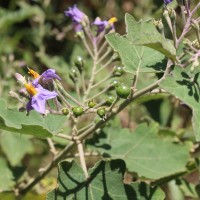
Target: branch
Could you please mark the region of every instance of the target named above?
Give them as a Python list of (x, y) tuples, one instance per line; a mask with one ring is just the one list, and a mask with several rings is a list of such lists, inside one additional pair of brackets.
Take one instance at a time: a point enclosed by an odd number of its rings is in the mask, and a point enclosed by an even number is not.
[[(76, 137), (76, 140), (80, 140), (81, 141), (85, 139), (92, 134), (98, 129), (102, 127), (104, 125), (126, 107), (139, 97), (148, 93), (158, 87), (160, 82), (162, 82), (167, 76), (170, 72), (172, 62), (173, 61), (169, 60), (164, 74), (163, 77), (154, 83), (142, 89), (135, 93), (134, 93), (132, 97), (123, 101), (119, 106), (116, 111), (111, 112), (106, 118), (105, 120), (102, 120), (96, 124), (93, 125), (82, 133)], [(75, 141), (71, 141), (61, 152), (54, 157), (53, 161), (46, 166), (40, 173), (38, 176), (33, 179), (33, 180), (23, 187), (20, 188), (19, 191), (20, 194), (24, 194), (34, 187), (37, 183), (47, 175), (58, 163), (60, 161), (76, 147), (76, 143)]]

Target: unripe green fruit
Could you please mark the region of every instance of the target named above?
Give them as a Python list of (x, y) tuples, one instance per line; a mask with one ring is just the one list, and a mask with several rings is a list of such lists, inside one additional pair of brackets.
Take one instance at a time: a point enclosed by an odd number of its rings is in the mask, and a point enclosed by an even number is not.
[(80, 73), (82, 73), (83, 68), (85, 63), (84, 59), (80, 56), (79, 57), (78, 55), (74, 61), (74, 65), (76, 66)]
[(68, 115), (69, 114), (69, 110), (66, 108), (64, 108), (61, 110), (64, 115)]
[(114, 103), (115, 97), (111, 95), (106, 98), (106, 103), (105, 101), (106, 105), (110, 106), (111, 104), (112, 106), (113, 101)]
[(106, 111), (105, 108), (100, 108), (97, 110), (97, 115), (98, 113), (99, 117), (101, 117), (101, 118), (105, 116)]
[(124, 72), (124, 67), (120, 66), (115, 66), (115, 68), (113, 74), (115, 76), (119, 76), (123, 75), (125, 71)]
[(113, 82), (112, 80), (110, 84), (116, 87), (117, 86), (121, 84), (120, 81), (116, 80), (113, 80)]
[(126, 99), (129, 95), (131, 91), (131, 88), (127, 86), (124, 84), (120, 84), (120, 85), (116, 87), (116, 92), (118, 96), (118, 97)]
[(75, 116), (76, 117), (81, 116), (82, 115), (84, 111), (82, 107), (78, 106), (77, 107), (73, 107), (72, 109), (73, 113)]
[(88, 103), (88, 107), (90, 108), (94, 108), (96, 106), (96, 102), (95, 104), (94, 100), (90, 100)]
[(78, 77), (77, 72), (78, 71), (74, 68), (73, 68), (70, 73), (69, 76), (71, 80), (75, 83), (76, 82)]

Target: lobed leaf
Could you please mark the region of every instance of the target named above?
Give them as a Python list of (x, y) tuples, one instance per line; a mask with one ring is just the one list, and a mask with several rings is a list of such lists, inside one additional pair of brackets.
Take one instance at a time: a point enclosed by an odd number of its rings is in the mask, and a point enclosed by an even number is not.
[(31, 111), (28, 116), (24, 113), (20, 112), (16, 109), (7, 109), (6, 106), (7, 108), (6, 102), (2, 99), (0, 99), (0, 129), (12, 132), (31, 135), (42, 138), (52, 137), (54, 133), (58, 133), (61, 129), (66, 119), (66, 117), (61, 115), (48, 115), (45, 117), (42, 116), (38, 113), (34, 111)]
[(163, 55), (157, 51), (148, 47), (142, 46), (140, 46), (132, 44), (131, 40), (129, 39), (125, 36), (118, 36), (120, 35), (113, 33), (115, 34), (110, 34), (106, 36), (106, 38), (109, 43), (114, 50), (119, 53), (120, 56), (123, 64), (125, 68), (125, 71), (135, 74), (136, 72), (137, 71), (146, 73), (149, 72), (154, 72), (163, 71), (163, 66), (162, 62), (164, 58), (164, 55)]
[(110, 200), (125, 200), (129, 199), (154, 200), (163, 200), (165, 196), (163, 192), (158, 188), (150, 188), (147, 184), (143, 183), (134, 183), (129, 185), (123, 183), (123, 178), (126, 168), (125, 164), (123, 160), (114, 160), (108, 161), (99, 161), (93, 168), (89, 170), (89, 177), (86, 181), (83, 172), (80, 166), (74, 161), (71, 162), (65, 161), (59, 163), (58, 184), (58, 188), (50, 192), (47, 196), (47, 200), (66, 200), (70, 199), (93, 200), (103, 199)]
[(123, 129), (118, 126), (108, 127), (104, 128), (102, 133), (99, 136), (95, 144), (93, 144), (103, 155), (111, 157), (115, 159), (124, 159), (127, 165), (128, 170), (132, 172), (136, 172), (140, 177), (144, 177), (155, 180), (180, 173), (186, 171), (185, 166), (189, 158), (189, 151), (188, 146), (181, 144), (175, 144), (170, 141), (166, 140), (162, 140), (158, 135), (158, 127), (156, 123), (149, 125), (143, 123), (138, 126), (133, 132), (127, 129)]
[(164, 89), (171, 94), (175, 96), (186, 104), (192, 109), (193, 113), (192, 124), (193, 122), (193, 127), (195, 135), (197, 141), (200, 141), (200, 120), (199, 122), (200, 116), (200, 86), (199, 88), (200, 81), (199, 76), (200, 72), (198, 71), (195, 72), (191, 74), (188, 71), (177, 66), (175, 66), (175, 67), (171, 75), (172, 76), (167, 76), (165, 80), (160, 83), (160, 87)]
[(131, 39), (131, 43), (137, 45), (143, 45), (151, 48), (156, 50), (163, 54), (167, 57), (173, 60), (176, 60), (176, 50), (173, 44), (172, 40), (167, 39), (162, 36), (157, 30), (155, 26), (153, 25), (152, 20), (152, 19), (145, 21), (142, 20), (138, 22), (134, 19), (134, 17), (129, 14), (126, 14), (125, 17), (125, 21), (127, 29), (127, 37), (130, 41)]

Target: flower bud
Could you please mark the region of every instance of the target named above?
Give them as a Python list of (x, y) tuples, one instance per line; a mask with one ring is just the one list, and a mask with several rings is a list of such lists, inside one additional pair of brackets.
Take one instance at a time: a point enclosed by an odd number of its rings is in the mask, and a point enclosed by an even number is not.
[(173, 8), (169, 8), (169, 16), (171, 19), (171, 20), (175, 21), (176, 19), (176, 13), (174, 9)]
[(154, 25), (161, 34), (164, 30), (164, 27), (162, 21), (162, 19), (157, 20), (153, 19), (153, 23)]
[(15, 77), (19, 83), (23, 85), (27, 83), (26, 79), (25, 78), (25, 77), (18, 73), (15, 73)]
[(80, 73), (82, 73), (84, 66), (85, 62), (81, 56), (77, 56), (75, 60), (74, 59), (74, 64), (77, 68)]

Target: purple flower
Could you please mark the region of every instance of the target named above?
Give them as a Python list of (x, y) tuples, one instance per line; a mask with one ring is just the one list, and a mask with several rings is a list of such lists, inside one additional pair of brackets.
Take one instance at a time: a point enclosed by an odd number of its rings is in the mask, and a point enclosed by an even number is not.
[(164, 4), (166, 5), (172, 2), (174, 0), (164, 0)]
[(34, 79), (32, 83), (33, 83), (34, 86), (40, 83), (43, 83), (41, 84), (48, 82), (49, 80), (56, 79), (61, 80), (61, 78), (56, 74), (54, 69), (49, 69), (44, 72), (40, 75), (38, 73), (31, 69), (27, 69), (29, 70), (29, 74), (31, 74), (32, 75)]
[(93, 23), (95, 25), (98, 27), (98, 33), (99, 33), (105, 30), (105, 28), (108, 24), (108, 21), (104, 20), (105, 21), (101, 21), (101, 20), (98, 16)]
[(30, 97), (29, 101), (26, 106), (26, 108), (28, 112), (33, 109), (42, 114), (45, 114), (46, 102), (48, 100), (54, 98), (58, 95), (56, 92), (47, 90), (43, 88), (40, 84), (37, 84), (37, 86), (34, 86), (30, 83), (29, 83), (24, 84), (24, 85), (27, 91), (30, 95)]
[(84, 20), (84, 18), (85, 14), (78, 9), (76, 5), (72, 6), (74, 7), (69, 7), (69, 8), (66, 12), (65, 10), (65, 15), (71, 17), (72, 21), (75, 22), (79, 23)]
[(114, 30), (114, 22), (118, 21), (116, 20), (118, 19), (114, 17), (110, 18), (107, 22), (107, 20), (101, 21), (101, 20), (98, 16), (93, 23), (93, 25), (97, 25), (98, 29), (97, 32), (99, 33), (107, 29), (108, 30)]
[(74, 28), (76, 32), (80, 31), (82, 30), (82, 26), (86, 25), (88, 22), (89, 21), (87, 16), (81, 11), (78, 9), (76, 5), (72, 6), (74, 7), (69, 7), (69, 9), (68, 10), (64, 12), (66, 16), (70, 17), (72, 19)]

